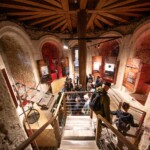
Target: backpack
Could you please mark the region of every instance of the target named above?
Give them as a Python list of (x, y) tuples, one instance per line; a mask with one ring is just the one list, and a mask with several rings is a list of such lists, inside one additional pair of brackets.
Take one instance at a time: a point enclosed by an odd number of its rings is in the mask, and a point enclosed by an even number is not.
[(115, 120), (115, 123), (118, 129), (119, 130), (125, 133), (129, 130), (130, 130), (130, 124), (126, 122), (123, 121), (122, 118), (119, 118)]
[(98, 92), (93, 93), (93, 94), (90, 100), (89, 105), (92, 110), (95, 111), (101, 110), (101, 96), (104, 94), (101, 92), (96, 93)]

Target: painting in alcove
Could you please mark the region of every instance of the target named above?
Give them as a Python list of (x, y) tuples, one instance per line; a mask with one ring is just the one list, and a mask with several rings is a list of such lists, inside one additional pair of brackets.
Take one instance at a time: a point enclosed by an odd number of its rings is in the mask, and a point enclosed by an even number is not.
[(52, 81), (61, 77), (62, 77), (62, 68), (60, 62), (60, 55), (58, 47), (54, 44), (49, 42), (50, 43), (45, 43), (42, 48), (42, 52), (43, 58), (47, 64), (49, 68), (50, 72), (50, 75), (52, 79)]
[(51, 81), (50, 72), (48, 66), (45, 62), (44, 60), (39, 60), (37, 61), (39, 73), (40, 75), (41, 83), (45, 83), (49, 81)]
[(140, 66), (140, 59), (131, 58), (127, 60), (125, 71), (124, 75), (123, 84), (130, 92), (135, 92), (136, 90), (136, 81), (138, 74)]

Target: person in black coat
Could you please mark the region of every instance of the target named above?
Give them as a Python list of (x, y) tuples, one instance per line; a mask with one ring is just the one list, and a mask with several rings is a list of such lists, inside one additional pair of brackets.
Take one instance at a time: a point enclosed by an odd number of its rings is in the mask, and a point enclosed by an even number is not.
[(124, 134), (128, 133), (127, 132), (130, 128), (130, 126), (134, 127), (138, 127), (139, 125), (136, 123), (134, 121), (133, 115), (128, 112), (130, 105), (128, 103), (124, 102), (122, 105), (123, 110), (111, 111), (112, 116), (113, 115), (116, 115), (117, 117), (117, 119), (115, 121), (116, 127), (117, 125), (118, 131), (119, 131)]

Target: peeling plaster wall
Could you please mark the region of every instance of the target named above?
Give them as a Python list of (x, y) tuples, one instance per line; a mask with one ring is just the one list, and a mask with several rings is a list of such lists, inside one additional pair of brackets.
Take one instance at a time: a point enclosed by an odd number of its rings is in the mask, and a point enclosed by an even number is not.
[[(7, 21), (1, 21), (0, 24), (0, 42), (1, 40), (0, 46), (2, 47), (3, 44), (3, 48), (1, 49), (0, 53), (4, 53), (2, 54), (0, 54), (2, 57), (2, 59), (4, 59), (6, 60), (3, 60), (6, 68), (7, 65), (7, 71), (10, 70), (9, 67), (8, 63), (5, 61), (10, 58), (5, 59), (7, 57), (5, 53), (4, 48), (4, 43), (6, 44), (4, 36), (11, 39), (11, 43), (7, 39), (7, 43), (8, 41), (11, 44), (17, 45), (18, 50), (17, 51), (21, 49), (21, 57), (25, 55), (23, 54), (28, 54), (26, 55), (25, 56), (25, 61), (27, 64), (26, 60), (29, 60), (30, 66), (31, 64), (33, 76), (32, 79), (34, 78), (34, 83), (38, 83), (39, 80), (37, 72), (38, 72), (36, 63), (35, 62), (32, 54), (34, 50), (34, 48), (31, 41), (29, 37), (22, 27), (17, 25), (17, 24)], [(14, 54), (16, 49), (14, 46), (15, 49), (13, 50), (14, 52)], [(11, 46), (6, 46), (9, 48), (11, 48)], [(3, 58), (4, 54), (6, 57), (4, 58)], [(10, 53), (9, 51), (9, 57), (10, 55), (11, 51)], [(20, 66), (20, 61), (19, 64)], [(22, 69), (24, 69), (23, 67)], [(13, 43), (14, 42), (16, 43)]]
[(19, 82), (30, 85), (34, 85), (35, 79), (34, 80), (34, 75), (32, 69), (31, 62), (29, 58), (30, 58), (28, 52), (25, 52), (21, 46), (16, 42), (14, 38), (6, 35), (1, 38), (3, 50), (4, 55), (5, 53), (6, 60), (9, 66), (9, 68), (11, 71), (13, 77), (15, 81), (15, 82)]
[[(0, 73), (0, 149), (8, 149), (15, 150), (17, 146), (19, 146), (27, 137), (19, 120), (19, 118), (17, 114), (16, 109), (13, 103), (10, 95), (8, 91), (7, 86), (2, 75), (1, 70)], [(26, 150), (31, 150), (31, 149), (30, 145)]]

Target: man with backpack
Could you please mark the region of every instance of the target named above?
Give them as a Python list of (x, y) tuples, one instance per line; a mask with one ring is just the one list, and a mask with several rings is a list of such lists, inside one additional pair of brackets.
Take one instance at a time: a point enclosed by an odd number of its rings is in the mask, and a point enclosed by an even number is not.
[[(109, 82), (105, 82), (103, 89), (102, 87), (99, 87), (97, 88), (95, 93), (93, 93), (90, 103), (91, 110), (92, 109), (94, 109), (93, 110), (97, 116), (99, 114), (103, 117), (110, 123), (111, 123), (110, 114), (110, 99), (108, 95), (107, 96), (107, 92), (111, 86), (111, 83)], [(100, 138), (102, 129), (101, 124), (102, 126), (102, 121), (100, 120), (98, 120), (98, 124), (96, 132), (96, 137), (97, 135), (96, 139), (98, 140)], [(92, 102), (93, 101), (95, 100), (95, 98), (97, 103), (96, 106), (94, 102), (93, 105)], [(91, 104), (92, 104), (92, 106), (92, 107), (91, 108)], [(94, 104), (94, 108), (93, 106)], [(93, 97), (93, 100), (92, 99)]]

